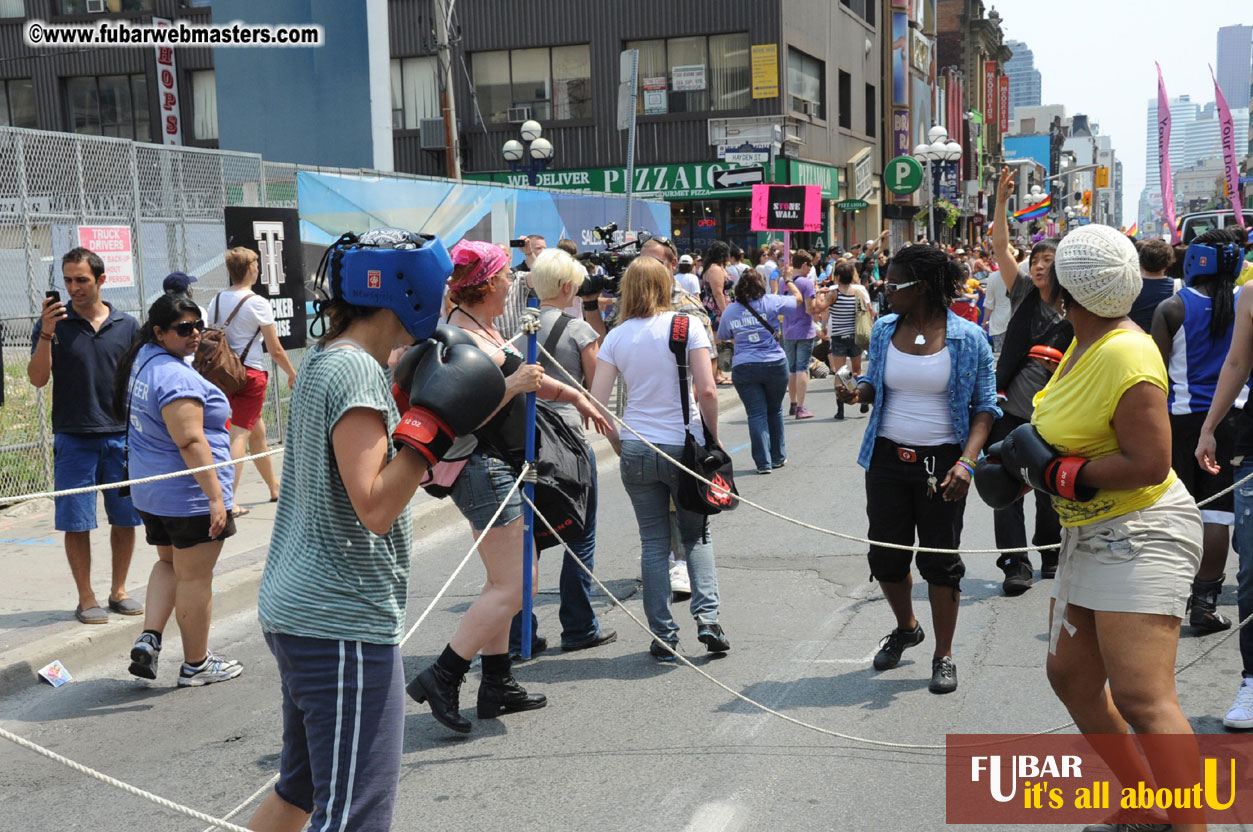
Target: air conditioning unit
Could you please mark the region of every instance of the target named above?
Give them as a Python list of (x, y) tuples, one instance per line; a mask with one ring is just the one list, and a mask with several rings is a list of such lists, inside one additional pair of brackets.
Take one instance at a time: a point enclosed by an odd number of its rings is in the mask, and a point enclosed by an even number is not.
[(532, 118), (532, 108), (528, 105), (511, 107), (508, 109), (507, 120), (510, 123), (522, 123)]
[(422, 150), (441, 150), (446, 149), (445, 123), (443, 118), (424, 118), (419, 120), (420, 146)]
[(107, 11), (106, 4), (106, 0), (86, 0), (86, 9), (87, 13), (103, 13)]
[(819, 102), (809, 99), (796, 96), (791, 96), (791, 109), (812, 118), (817, 117), (820, 111), (820, 107)]

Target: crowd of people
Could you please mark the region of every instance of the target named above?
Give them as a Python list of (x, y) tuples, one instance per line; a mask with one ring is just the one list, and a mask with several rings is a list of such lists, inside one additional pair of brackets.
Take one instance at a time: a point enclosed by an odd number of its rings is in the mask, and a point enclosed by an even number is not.
[[(1244, 413), (1253, 367), (1253, 294), (1238, 288), (1253, 250), (1246, 232), (1213, 230), (1178, 248), (1095, 225), (1017, 246), (1009, 234), (1004, 173), (990, 239), (970, 252), (920, 241), (890, 249), (889, 233), (849, 251), (788, 251), (778, 241), (750, 254), (720, 241), (698, 256), (657, 235), (644, 239), (618, 282), (588, 280), (601, 272), (569, 242), (526, 237), (517, 269), (508, 246), (379, 229), (337, 243), (318, 308), (326, 331), (295, 369), (280, 346), (268, 302), (252, 292), (258, 256), (245, 248), (225, 253), (231, 285), (202, 308), (192, 297), (193, 276), (172, 273), (141, 324), (100, 298), (105, 266), (94, 252), (75, 248), (61, 260), (68, 304), (50, 295), (33, 333), (29, 380), (41, 387), (55, 374), (53, 409), (58, 490), (227, 462), (264, 447), (265, 352), (284, 370), (293, 389), (282, 477), (257, 464), (278, 508), (257, 610), (282, 680), (283, 747), (278, 784), (251, 820), (252, 829), (387, 828), (396, 792), (405, 692), (459, 734), (474, 730), (460, 710), (460, 689), (475, 657), (480, 658), (479, 719), (547, 705), (513, 676), (517, 658), (549, 646), (522, 617), (523, 500), (515, 486), (522, 464), (527, 394), (534, 393), (569, 427), (573, 450), (590, 463), (584, 520), (566, 541), (560, 580), (560, 649), (577, 652), (615, 641), (592, 609), (590, 571), (595, 565), (598, 484), (587, 429), (607, 436), (638, 525), (644, 609), (656, 661), (671, 663), (682, 653), (671, 601), (689, 595), (695, 638), (712, 654), (732, 649), (720, 620), (713, 520), (680, 500), (682, 472), (663, 457), (719, 440), (718, 385), (730, 383), (745, 406), (754, 470), (764, 476), (787, 464), (786, 419), (814, 419), (806, 400), (810, 377), (834, 376), (838, 412), (854, 404), (867, 416), (857, 462), (864, 470), (869, 566), (895, 619), (872, 664), (887, 672), (927, 637), (912, 605), (912, 561), (927, 584), (933, 639), (930, 691), (948, 694), (959, 684), (953, 651), (965, 565), (957, 554), (911, 549), (959, 549), (970, 486), (992, 510), (997, 547), (1007, 596), (1032, 588), (1023, 497), (1031, 492), (1041, 579), (1053, 579), (1046, 667), (1051, 686), (1085, 734), (1190, 733), (1173, 685), (1180, 624), (1213, 633), (1233, 624), (1219, 609), (1232, 527), (1237, 530), (1239, 619), (1253, 613), (1253, 489), (1237, 489), (1198, 510), (1197, 505), (1252, 473), (1253, 419)], [(112, 613), (145, 616), (128, 671), (155, 680), (166, 622), (176, 615), (184, 653), (177, 684), (191, 687), (237, 678), (243, 666), (209, 649), (213, 567), (242, 510), (235, 502), (242, 465), (105, 493), (114, 571), (105, 611), (90, 584), (89, 531), (95, 527), (95, 496), (57, 498), (56, 521), (78, 589), (78, 620), (101, 624)], [(414, 538), (408, 504), (419, 487), (451, 498), (476, 540), (487, 578), (438, 657), (405, 684), (400, 656)], [(243, 384), (228, 395), (188, 362), (216, 324), (247, 371)], [(1253, 632), (1241, 632), (1242, 678), (1226, 725), (1253, 728)], [(137, 526), (157, 552), (144, 607), (125, 592)], [(1120, 775), (1192, 783), (1186, 761), (1112, 762)], [(542, 362), (528, 365), (514, 342), (529, 297), (538, 301)], [(626, 388), (622, 433), (609, 415), (618, 381)], [(1204, 828), (1178, 816), (1173, 829)]]

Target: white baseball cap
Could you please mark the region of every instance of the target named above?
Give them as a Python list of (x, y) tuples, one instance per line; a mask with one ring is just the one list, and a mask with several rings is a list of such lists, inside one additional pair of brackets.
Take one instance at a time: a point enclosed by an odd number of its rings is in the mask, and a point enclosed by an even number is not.
[(693, 265), (694, 261), (691, 255), (687, 254), (683, 254), (679, 259), (679, 264), (684, 265)]

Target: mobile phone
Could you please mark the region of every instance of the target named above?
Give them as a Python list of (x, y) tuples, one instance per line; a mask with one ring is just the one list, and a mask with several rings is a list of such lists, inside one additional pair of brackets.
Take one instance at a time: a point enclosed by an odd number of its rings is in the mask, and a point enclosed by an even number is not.
[(510, 246), (513, 248), (523, 248), (527, 242), (527, 238), (523, 237), (510, 240)]
[(45, 298), (51, 300), (55, 302), (61, 302), (61, 296), (58, 290), (48, 290), (45, 294)]

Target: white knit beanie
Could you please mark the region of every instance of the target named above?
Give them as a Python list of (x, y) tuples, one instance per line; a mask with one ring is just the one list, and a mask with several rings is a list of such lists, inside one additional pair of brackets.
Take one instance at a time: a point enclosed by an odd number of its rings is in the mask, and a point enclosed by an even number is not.
[(1138, 254), (1130, 239), (1113, 227), (1102, 225), (1087, 225), (1067, 234), (1058, 245), (1054, 263), (1059, 282), (1079, 304), (1097, 316), (1108, 318), (1120, 318), (1129, 312), (1140, 293), (1142, 285)]

